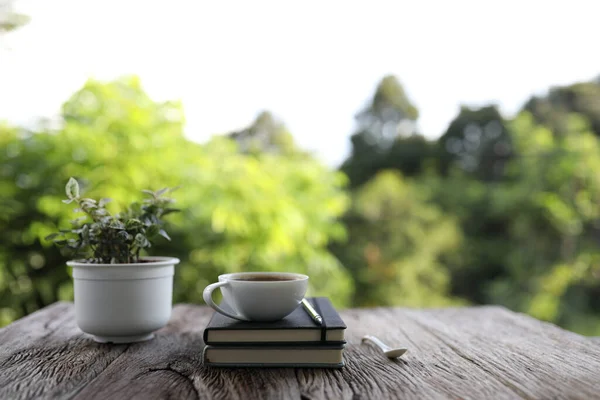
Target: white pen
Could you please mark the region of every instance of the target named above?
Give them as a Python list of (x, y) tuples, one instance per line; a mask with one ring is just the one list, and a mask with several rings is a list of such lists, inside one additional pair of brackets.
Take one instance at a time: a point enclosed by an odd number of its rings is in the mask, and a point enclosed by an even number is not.
[(303, 307), (311, 317), (317, 324), (322, 325), (323, 321), (322, 317), (321, 317), (311, 305), (304, 297), (301, 302), (301, 303)]

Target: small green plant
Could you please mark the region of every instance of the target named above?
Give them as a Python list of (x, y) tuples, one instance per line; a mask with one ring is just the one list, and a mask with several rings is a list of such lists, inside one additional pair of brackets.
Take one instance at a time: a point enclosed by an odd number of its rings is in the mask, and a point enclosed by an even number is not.
[(97, 201), (93, 199), (80, 197), (80, 189), (78, 183), (74, 178), (70, 178), (66, 186), (67, 199), (62, 201), (67, 204), (75, 202), (78, 206), (75, 212), (82, 212), (86, 215), (72, 221), (73, 228), (57, 232), (47, 236), (45, 240), (51, 240), (57, 245), (66, 249), (71, 255), (85, 259), (88, 263), (135, 263), (140, 262), (140, 254), (143, 249), (150, 248), (154, 239), (161, 236), (170, 241), (169, 236), (163, 228), (162, 217), (179, 210), (170, 207), (174, 200), (164, 196), (175, 189), (166, 188), (156, 191), (142, 190), (148, 197), (140, 203), (135, 202), (122, 212), (112, 216), (105, 207), (111, 200), (104, 198)]

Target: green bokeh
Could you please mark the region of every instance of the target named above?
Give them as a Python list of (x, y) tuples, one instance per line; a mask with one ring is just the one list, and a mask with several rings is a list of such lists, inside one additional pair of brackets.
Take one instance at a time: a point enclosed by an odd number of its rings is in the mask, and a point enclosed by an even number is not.
[[(181, 186), (173, 195), (183, 212), (170, 217), (167, 229), (173, 241), (158, 240), (150, 254), (179, 257), (182, 261), (176, 270), (174, 301), (202, 304), (202, 289), (221, 273), (252, 270), (301, 272), (310, 275), (310, 295), (328, 295), (338, 307), (406, 306), (423, 308), (498, 303), (585, 334), (600, 334), (600, 208), (600, 147), (596, 108), (579, 104), (597, 91), (577, 85), (529, 103), (515, 118), (505, 120), (493, 105), (475, 109), (463, 108), (439, 141), (428, 141), (413, 129), (418, 113), (395, 77), (384, 77), (370, 103), (359, 113), (351, 153), (339, 171), (329, 168), (297, 147), (283, 124), (265, 111), (246, 129), (199, 144), (184, 138), (184, 115), (179, 102), (155, 102), (146, 95), (136, 77), (126, 77), (108, 84), (91, 80), (62, 106), (62, 128), (31, 131), (0, 124), (0, 326), (56, 301), (72, 299), (73, 291), (65, 256), (41, 238), (65, 226), (77, 215), (61, 202), (68, 177), (76, 177), (87, 197), (112, 197), (111, 211), (141, 198), (141, 190)], [(386, 126), (403, 126), (392, 135)], [(559, 106), (555, 115), (547, 110)]]

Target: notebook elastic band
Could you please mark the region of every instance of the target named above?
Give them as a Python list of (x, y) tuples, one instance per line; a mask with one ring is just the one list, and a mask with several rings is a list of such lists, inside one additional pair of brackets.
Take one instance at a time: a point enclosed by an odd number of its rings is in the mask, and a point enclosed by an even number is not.
[(319, 305), (318, 298), (314, 298), (312, 302), (315, 309), (319, 315), (321, 315), (322, 319), (321, 330), (321, 341), (323, 342), (327, 341), (327, 331), (326, 320), (321, 310)]

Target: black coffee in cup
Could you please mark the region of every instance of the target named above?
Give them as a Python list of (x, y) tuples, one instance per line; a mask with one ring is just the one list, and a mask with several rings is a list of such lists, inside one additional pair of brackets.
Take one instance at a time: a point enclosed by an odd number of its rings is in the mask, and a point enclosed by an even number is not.
[(291, 281), (300, 279), (293, 276), (287, 276), (272, 274), (274, 275), (264, 275), (247, 275), (233, 278), (230, 280), (239, 281), (245, 281), (266, 282), (287, 281)]

